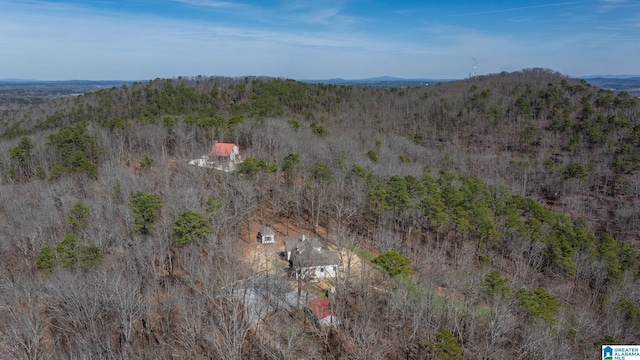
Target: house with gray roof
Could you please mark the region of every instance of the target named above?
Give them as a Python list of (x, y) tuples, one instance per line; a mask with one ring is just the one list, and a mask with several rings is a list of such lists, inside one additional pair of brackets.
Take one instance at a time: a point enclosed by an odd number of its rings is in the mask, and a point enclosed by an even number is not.
[(318, 238), (307, 239), (304, 235), (300, 239), (288, 240), (285, 243), (285, 257), (290, 263), (291, 273), (296, 279), (315, 280), (322, 278), (334, 278), (338, 276), (341, 263), (340, 259), (337, 253), (328, 249), (322, 240)]
[(288, 281), (276, 275), (266, 275), (255, 279), (250, 283), (231, 290), (231, 295), (242, 303), (245, 310), (247, 322), (252, 326), (256, 326), (260, 321), (276, 311), (290, 311), (305, 306), (306, 303), (317, 298), (317, 296), (304, 290), (296, 290), (292, 288)]

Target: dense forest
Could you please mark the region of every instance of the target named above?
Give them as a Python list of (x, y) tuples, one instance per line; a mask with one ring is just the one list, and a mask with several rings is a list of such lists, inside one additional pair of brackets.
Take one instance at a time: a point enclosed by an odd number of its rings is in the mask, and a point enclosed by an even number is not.
[[(640, 338), (640, 146), (640, 100), (624, 92), (612, 92), (546, 69), (530, 69), (438, 84), (403, 87), (340, 86), (261, 77), (184, 77), (131, 84), (4, 111), (0, 118), (0, 350), (1, 359), (120, 359), (124, 358), (259, 359), (600, 359), (600, 345), (637, 343)], [(314, 326), (302, 307), (265, 314), (257, 326), (246, 319), (251, 311), (236, 294), (264, 280), (243, 254), (255, 239), (252, 223), (288, 229), (279, 238), (296, 233), (321, 237), (344, 255), (342, 275), (333, 280), (332, 308), (342, 323), (328, 327)], [(207, 154), (215, 141), (237, 143), (244, 161), (231, 173), (188, 165), (188, 161)], [(292, 281), (292, 285), (327, 297), (311, 284)], [(287, 279), (285, 268), (271, 274)]]

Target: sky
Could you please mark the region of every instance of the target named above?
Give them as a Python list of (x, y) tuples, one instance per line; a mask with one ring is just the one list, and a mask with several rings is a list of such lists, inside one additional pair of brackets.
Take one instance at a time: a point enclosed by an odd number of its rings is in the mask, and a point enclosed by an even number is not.
[(134, 0), (0, 0), (0, 78), (51, 80), (145, 80), (183, 76), (270, 76), (297, 79), (358, 79), (381, 76), (410, 78), (463, 79), (473, 72), (479, 75), (532, 68), (546, 68), (574, 77), (601, 74), (640, 74), (640, 0), (536, 1), (521, 0), (476, 1), (278, 0), (166, 0), (162, 1)]

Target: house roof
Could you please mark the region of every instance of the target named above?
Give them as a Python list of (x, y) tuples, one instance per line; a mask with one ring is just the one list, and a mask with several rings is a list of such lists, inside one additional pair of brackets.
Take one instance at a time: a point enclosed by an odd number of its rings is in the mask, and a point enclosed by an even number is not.
[(314, 315), (318, 320), (320, 320), (330, 316), (334, 315), (330, 307), (330, 301), (326, 298), (319, 297), (312, 300), (307, 303), (307, 304)]
[(304, 290), (300, 290), (300, 293), (298, 290), (294, 290), (284, 295), (283, 302), (287, 304), (291, 308), (297, 308), (301, 305), (305, 305), (305, 301), (309, 301), (317, 298), (318, 296), (312, 293), (308, 292)]
[(309, 301), (317, 298), (317, 296), (304, 290), (294, 290), (288, 282), (282, 278), (274, 275), (266, 275), (257, 279), (254, 283), (247, 287), (240, 287), (230, 290), (229, 294), (242, 303), (245, 309), (248, 323), (253, 326), (257, 325), (260, 320), (272, 313), (279, 310), (288, 310), (303, 306)]
[(303, 239), (289, 240), (285, 242), (285, 250), (287, 253), (291, 253), (290, 257), (293, 267), (297, 268), (301, 267), (324, 266), (332, 266), (340, 264), (340, 260), (336, 252), (331, 251), (327, 249), (319, 238), (315, 238), (307, 239), (303, 237)]
[(297, 252), (302, 252), (311, 249), (323, 249), (323, 243), (319, 238), (315, 238), (307, 239), (303, 234), (302, 239), (294, 239), (285, 241), (285, 251), (294, 253)]
[(226, 157), (230, 156), (233, 152), (235, 145), (236, 144), (230, 143), (214, 143), (214, 144), (211, 151), (208, 155), (215, 156)]
[(284, 279), (278, 276), (272, 275), (264, 275), (254, 281), (253, 285), (254, 289), (259, 292), (262, 296), (267, 297), (282, 297), (293, 290), (292, 286)]
[(332, 266), (337, 266), (340, 264), (340, 260), (336, 252), (331, 251), (327, 250), (323, 250), (319, 251), (314, 249), (308, 252), (304, 252), (299, 254), (292, 254), (291, 257), (293, 268), (323, 267)]
[(268, 226), (264, 226), (260, 229), (260, 233), (265, 236), (273, 236), (275, 233), (273, 228)]

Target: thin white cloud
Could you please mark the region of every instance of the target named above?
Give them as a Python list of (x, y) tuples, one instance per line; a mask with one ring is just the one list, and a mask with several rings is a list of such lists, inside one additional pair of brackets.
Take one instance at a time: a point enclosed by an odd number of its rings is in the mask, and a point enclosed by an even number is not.
[[(49, 5), (33, 1), (27, 10), (24, 3), (0, 15), (0, 32), (8, 36), (0, 37), (0, 48), (13, 50), (0, 58), (0, 65), (1, 77), (56, 78), (122, 78), (136, 79), (183, 75), (187, 72), (198, 74), (270, 74), (262, 72), (270, 69), (287, 68), (286, 63), (308, 64), (311, 59), (329, 58), (337, 54), (349, 53), (356, 58), (372, 51), (382, 52), (396, 49), (396, 45), (382, 42), (363, 34), (327, 31), (320, 32), (276, 30), (232, 26), (204, 21), (181, 20), (93, 11), (85, 8), (72, 6), (58, 7), (53, 12)], [(280, 75), (291, 76), (284, 71)], [(41, 11), (43, 6), (50, 11)]]
[(237, 3), (225, 1), (203, 0), (172, 0), (176, 2), (187, 4), (195, 6), (200, 6), (214, 8), (228, 8), (240, 6)]
[(324, 26), (328, 28), (348, 28), (358, 24), (371, 21), (363, 17), (350, 15), (345, 12), (345, 1), (317, 1), (313, 2), (305, 1), (296, 1), (292, 2), (288, 2), (283, 6), (273, 11), (272, 16), (282, 23), (296, 24), (299, 25)]
[(451, 15), (453, 17), (479, 15), (496, 13), (515, 12), (515, 11), (528, 10), (540, 8), (553, 7), (565, 6), (570, 5), (574, 5), (587, 3), (590, 1), (575, 1), (573, 2), (565, 2), (546, 4), (533, 5), (529, 6), (513, 7), (509, 8), (497, 9), (475, 12), (468, 13), (464, 13)]
[(625, 9), (636, 10), (640, 8), (640, 4), (638, 2), (623, 0), (598, 0), (598, 10), (601, 12), (606, 12), (613, 11), (621, 9)]

